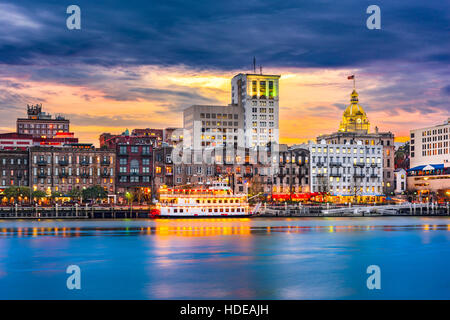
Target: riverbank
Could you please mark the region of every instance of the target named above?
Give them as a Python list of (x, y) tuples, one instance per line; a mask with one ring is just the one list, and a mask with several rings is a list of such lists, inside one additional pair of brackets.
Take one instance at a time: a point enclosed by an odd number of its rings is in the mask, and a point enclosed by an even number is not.
[[(373, 206), (353, 205), (344, 206), (316, 205), (293, 205), (261, 206), (257, 213), (250, 217), (356, 217), (399, 216), (450, 216), (449, 204), (439, 204), (431, 203), (424, 204), (406, 203), (397, 205), (377, 205)], [(113, 219), (141, 219), (152, 218), (151, 211), (152, 207), (148, 206), (112, 206), (108, 207), (102, 206), (81, 206), (27, 207), (16, 206), (12, 207), (0, 207), (0, 219)], [(221, 217), (210, 217), (213, 218), (228, 218), (228, 216)]]

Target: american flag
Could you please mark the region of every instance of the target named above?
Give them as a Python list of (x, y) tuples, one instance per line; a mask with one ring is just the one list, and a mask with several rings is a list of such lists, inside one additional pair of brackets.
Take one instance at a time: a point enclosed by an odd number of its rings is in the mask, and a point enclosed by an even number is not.
[(348, 75), (348, 80), (350, 80), (354, 79), (355, 76), (353, 75), (349, 76)]

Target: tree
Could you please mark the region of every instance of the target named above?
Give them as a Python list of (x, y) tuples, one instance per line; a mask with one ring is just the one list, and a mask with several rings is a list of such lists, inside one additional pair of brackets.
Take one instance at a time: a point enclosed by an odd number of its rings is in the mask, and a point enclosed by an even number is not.
[(82, 193), (80, 189), (72, 189), (68, 192), (68, 196), (73, 199), (73, 200), (78, 199), (82, 196)]
[(132, 192), (127, 192), (126, 191), (125, 196), (130, 204), (131, 202), (132, 204), (133, 199), (134, 201), (134, 196)]
[(82, 195), (84, 199), (94, 200), (107, 198), (108, 193), (106, 192), (104, 188), (98, 185), (96, 185), (85, 189), (82, 191)]
[(5, 197), (8, 199), (14, 198), (12, 199), (17, 200), (18, 200), (19, 197), (25, 198), (23, 197), (28, 197), (30, 193), (30, 188), (28, 187), (18, 187), (12, 186), (7, 188), (6, 188), (3, 193), (4, 197)]
[(33, 190), (32, 197), (35, 198), (45, 198), (47, 195), (44, 191), (40, 190), (35, 190), (34, 192)]

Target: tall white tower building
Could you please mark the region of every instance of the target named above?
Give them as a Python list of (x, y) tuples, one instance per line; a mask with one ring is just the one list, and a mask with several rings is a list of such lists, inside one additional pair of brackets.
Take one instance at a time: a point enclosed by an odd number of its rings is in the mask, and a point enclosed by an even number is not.
[(279, 143), (279, 81), (280, 75), (248, 74), (241, 73), (233, 77), (231, 84), (232, 88), (231, 96), (232, 104), (243, 108), (244, 116), (244, 125), (245, 143), (246, 147), (250, 147), (265, 146), (268, 142)]

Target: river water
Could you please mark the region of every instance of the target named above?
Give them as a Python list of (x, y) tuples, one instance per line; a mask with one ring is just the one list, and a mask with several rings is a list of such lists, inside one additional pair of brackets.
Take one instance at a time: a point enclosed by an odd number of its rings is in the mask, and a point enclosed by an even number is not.
[[(450, 218), (420, 217), (390, 217), (362, 218), (291, 218), (132, 220), (81, 220), (12, 221), (0, 220), (0, 299), (450, 299)], [(69, 290), (65, 282), (69, 276), (66, 272), (68, 265), (78, 265), (81, 271), (81, 290)], [(367, 286), (367, 267), (371, 265), (379, 266), (381, 289), (369, 290)]]

